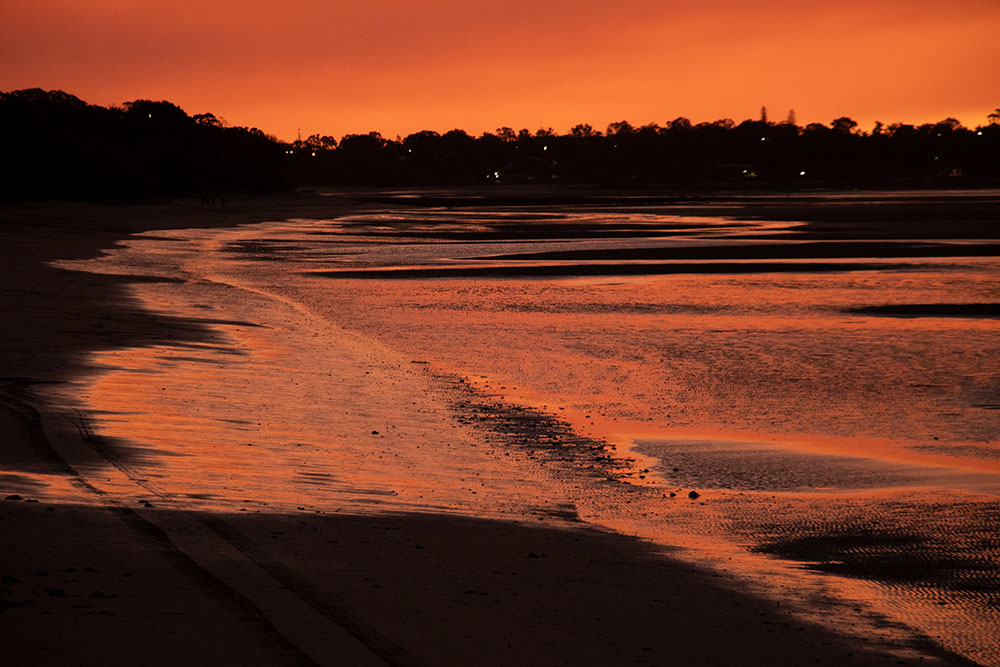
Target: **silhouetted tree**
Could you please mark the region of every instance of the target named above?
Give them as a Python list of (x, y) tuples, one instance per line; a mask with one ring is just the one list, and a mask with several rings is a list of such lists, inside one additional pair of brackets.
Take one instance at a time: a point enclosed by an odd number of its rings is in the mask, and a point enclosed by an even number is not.
[(682, 131), (689, 131), (692, 127), (690, 120), (684, 117), (679, 117), (667, 123), (667, 127), (671, 130)]
[(950, 117), (936, 123), (933, 127), (933, 131), (937, 133), (952, 132), (965, 129), (962, 125), (961, 122), (954, 118)]
[(635, 131), (632, 125), (626, 121), (611, 122), (606, 129), (606, 133), (608, 136), (627, 135), (633, 134)]
[(661, 127), (653, 122), (636, 128), (625, 120), (609, 124), (605, 135), (581, 123), (559, 136), (550, 128), (516, 132), (508, 126), (475, 138), (458, 128), (442, 135), (427, 130), (390, 141), (375, 132), (334, 137), (317, 133), (286, 144), (256, 128), (228, 127), (210, 112), (189, 116), (179, 107), (167, 101), (136, 100), (111, 108), (93, 106), (65, 92), (32, 89), (0, 94), (0, 161), (7, 176), (0, 181), (0, 197), (115, 197), (160, 193), (213, 192), (235, 189), (265, 191), (294, 184), (419, 185), (454, 185), (498, 182), (603, 184), (618, 187), (665, 185), (681, 186), (720, 185), (727, 187), (850, 185), (996, 184), (1000, 178), (1000, 108), (986, 125), (970, 131), (953, 118), (918, 126), (876, 123), (870, 135), (859, 131), (857, 123), (847, 116), (798, 128), (790, 111), (788, 122), (769, 124), (763, 109), (761, 119), (734, 123), (730, 118), (694, 124), (681, 116)]
[[(0, 183), (0, 194), (7, 197), (44, 196), (86, 198), (197, 191), (234, 188), (268, 190), (285, 183), (279, 158), (284, 149), (273, 138), (242, 128), (226, 128), (214, 114), (199, 114), (191, 118), (175, 104), (163, 101), (135, 100), (113, 108), (94, 107), (65, 92), (35, 89), (0, 94), (0, 130), (6, 159), (18, 164), (18, 175)], [(31, 137), (30, 141), (17, 140), (16, 135)]]
[(200, 125), (203, 125), (217, 127), (221, 127), (223, 124), (221, 120), (211, 113), (204, 113), (202, 114), (197, 114), (192, 117), (194, 121)]
[(857, 128), (858, 124), (857, 122), (847, 116), (836, 118), (831, 124), (832, 131), (842, 134), (850, 134)]

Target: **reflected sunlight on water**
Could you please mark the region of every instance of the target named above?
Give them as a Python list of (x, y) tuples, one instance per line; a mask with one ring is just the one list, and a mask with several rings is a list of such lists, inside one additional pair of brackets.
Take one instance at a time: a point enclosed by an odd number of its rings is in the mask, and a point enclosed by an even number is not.
[[(167, 501), (208, 508), (328, 511), (444, 511), (514, 518), (567, 507), (587, 521), (690, 549), (693, 556), (781, 591), (811, 585), (831, 599), (863, 600), (874, 612), (903, 621), (985, 664), (1000, 661), (997, 579), (1000, 478), (1000, 344), (997, 318), (943, 316), (896, 317), (857, 309), (908, 304), (994, 304), (1000, 301), (1000, 261), (992, 257), (876, 257), (833, 257), (821, 269), (778, 258), (764, 273), (742, 260), (713, 260), (710, 273), (696, 263), (658, 275), (588, 275), (588, 268), (547, 276), (555, 261), (497, 257), (527, 253), (586, 251), (571, 266), (641, 267), (653, 260), (604, 260), (604, 251), (659, 249), (676, 253), (714, 243), (755, 249), (794, 238), (801, 225), (662, 215), (652, 211), (387, 211), (324, 221), (296, 220), (223, 230), (189, 230), (130, 240), (107, 258), (85, 264), (88, 270), (172, 275), (188, 282), (135, 285), (136, 295), (154, 312), (188, 318), (216, 317), (237, 323), (213, 326), (223, 342), (202, 347), (163, 346), (109, 351), (95, 361), (105, 371), (83, 382), (85, 408), (92, 411), (95, 432), (126, 451), (125, 462)], [(455, 397), (455, 376), (469, 381), (458, 389), (494, 407), (525, 406), (567, 424), (589, 451), (608, 451), (628, 468), (610, 471), (579, 460), (541, 465), (533, 442), (553, 440), (542, 431), (517, 432), (521, 445), (503, 448), (515, 436)], [(504, 277), (447, 273), (457, 267), (504, 267)], [(408, 280), (381, 280), (381, 270), (413, 268)]]

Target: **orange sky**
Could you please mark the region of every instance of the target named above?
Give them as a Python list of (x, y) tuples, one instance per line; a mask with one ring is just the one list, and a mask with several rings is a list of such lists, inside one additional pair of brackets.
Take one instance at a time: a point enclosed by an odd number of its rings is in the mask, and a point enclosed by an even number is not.
[(111, 105), (138, 98), (167, 99), (192, 114), (211, 110), (232, 124), (254, 126), (287, 140), (315, 133), (335, 135), (376, 130), (390, 137), (424, 129), (443, 131), (458, 127), (475, 134), (504, 125), (534, 129), (550, 126), (562, 133), (581, 121), (602, 129), (610, 122), (623, 119), (637, 125), (685, 116), (696, 122), (728, 117), (737, 121), (756, 116), (765, 104), (772, 120), (782, 120), (793, 107), (800, 125), (848, 114), (868, 130), (875, 121), (920, 123), (954, 116), (970, 126), (987, 123), (987, 114), (1000, 105), (1000, 0), (670, 0), (283, 0), (0, 0), (0, 91), (31, 87), (66, 90), (94, 104)]

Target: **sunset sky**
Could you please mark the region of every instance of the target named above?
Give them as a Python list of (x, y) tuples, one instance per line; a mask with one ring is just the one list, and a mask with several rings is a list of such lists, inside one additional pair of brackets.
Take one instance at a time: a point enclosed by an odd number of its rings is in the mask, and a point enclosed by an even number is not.
[(458, 127), (475, 134), (502, 126), (563, 131), (582, 121), (603, 129), (610, 121), (625, 120), (638, 125), (686, 116), (694, 122), (757, 117), (765, 105), (772, 120), (783, 120), (793, 108), (801, 125), (850, 115), (868, 130), (875, 121), (923, 123), (953, 116), (970, 126), (987, 123), (986, 115), (1000, 105), (1000, 0), (821, 0), (504, 0), (284, 0), (0, 0), (0, 91), (32, 87), (66, 90), (94, 104), (109, 105), (140, 98), (172, 100), (190, 114), (211, 111), (233, 125), (254, 126), (285, 140), (316, 133), (334, 135), (375, 130), (390, 138), (423, 129), (443, 131)]

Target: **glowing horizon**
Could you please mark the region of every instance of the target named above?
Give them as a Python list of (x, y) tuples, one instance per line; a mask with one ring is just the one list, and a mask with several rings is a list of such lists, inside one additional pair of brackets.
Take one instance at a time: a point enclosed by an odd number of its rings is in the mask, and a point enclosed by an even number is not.
[(154, 6), (134, 0), (37, 0), (28, 7), (5, 7), (0, 36), (0, 90), (31, 88), (60, 89), (103, 107), (137, 99), (169, 100), (190, 114), (212, 112), (232, 125), (253, 126), (287, 140), (316, 133), (336, 136), (377, 131), (390, 138), (422, 130), (462, 129), (474, 135), (503, 126), (564, 132), (581, 122), (601, 130), (614, 121), (664, 124), (680, 115), (696, 122), (758, 118), (765, 105), (773, 122), (783, 120), (792, 108), (800, 125), (850, 116), (868, 131), (876, 121), (920, 124), (955, 117), (969, 128), (988, 123), (987, 115), (1000, 105), (1000, 84), (990, 73), (1000, 59), (1000, 6), (993, 0), (961, 0), (944, 9), (928, 0), (888, 0), (877, 7), (855, 0), (830, 0), (820, 3), (763, 0), (750, 8), (732, 0), (684, 1), (623, 0), (611, 10), (594, 0), (490, 3), (480, 0), (421, 0), (413, 2), (345, 0), (334, 7), (320, 0), (296, 0), (276, 7), (262, 0), (223, 0), (206, 7), (192, 0), (167, 0)]

